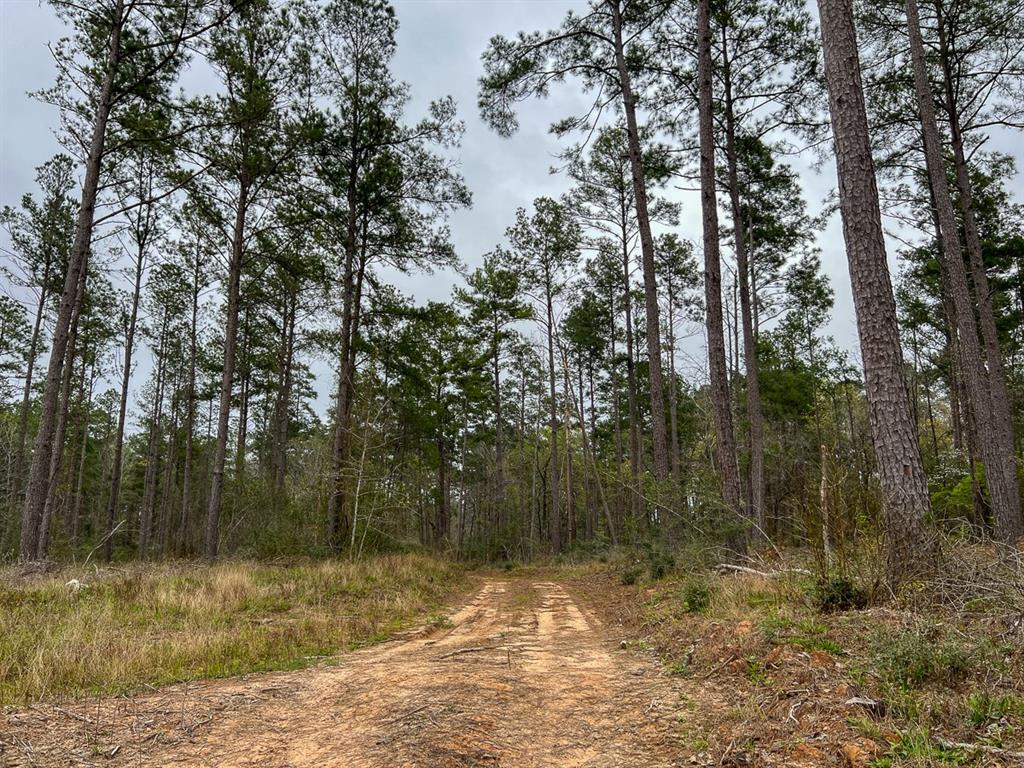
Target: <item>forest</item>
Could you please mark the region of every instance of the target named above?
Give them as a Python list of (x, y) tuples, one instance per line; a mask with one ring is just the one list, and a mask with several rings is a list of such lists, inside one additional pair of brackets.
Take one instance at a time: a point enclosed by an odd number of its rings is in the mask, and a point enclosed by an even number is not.
[[(394, 73), (403, 0), (46, 0), (67, 34), (52, 43), (53, 83), (24, 97), (51, 107), (61, 153), (33, 159), (36, 183), (0, 208), (0, 556), (12, 609), (23, 580), (84, 566), (81, 578), (237, 567), (233, 563), (307, 563), (310, 595), (363, 568), (399, 583), (429, 569), (431, 596), (402, 610), (402, 622), (442, 603), (466, 568), (613, 568), (615, 591), (694, 566), (743, 579), (805, 579), (825, 607), (849, 610), (941, 592), (968, 612), (981, 611), (957, 573), (1021, 627), (1024, 587), (1021, 445), (1024, 429), (1024, 201), (1017, 165), (1024, 118), (1024, 4), (1019, 0), (579, 0), (548, 30), (523, 16), (517, 33), (488, 32), (478, 42), (475, 104), (456, 103), (441, 83), (406, 83)], [(470, 112), (499, 137), (513, 137), (540, 101), (560, 153), (551, 159), (552, 193), (506, 210), (487, 253), (458, 252), (451, 219), (475, 202), (460, 161)], [(1024, 729), (1020, 646), (1008, 673), (1018, 697), (999, 711)], [(702, 580), (682, 586), (693, 614), (717, 593)], [(48, 684), (11, 683), (0, 692), (28, 699), (50, 692)], [(447, 300), (424, 300), (407, 286), (453, 283)], [(29, 639), (0, 672), (21, 676)], [(853, 316), (836, 318), (836, 290), (852, 295)], [(990, 740), (978, 754), (996, 761), (1010, 747)], [(834, 339), (835, 320), (849, 321), (850, 340)], [(324, 652), (299, 643), (278, 658)], [(227, 655), (215, 676), (243, 672)], [(383, 618), (357, 637), (389, 630)], [(332, 649), (360, 640), (320, 639)]]

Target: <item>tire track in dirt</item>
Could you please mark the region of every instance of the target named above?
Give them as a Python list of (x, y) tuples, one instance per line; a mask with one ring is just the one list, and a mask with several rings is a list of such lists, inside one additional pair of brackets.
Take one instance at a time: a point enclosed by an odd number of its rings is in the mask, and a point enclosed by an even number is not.
[[(133, 712), (110, 713), (105, 745), (120, 734), (128, 745), (111, 756), (98, 756), (95, 737), (83, 744), (87, 723), (65, 739), (60, 763), (40, 758), (53, 752), (37, 743), (34, 765), (153, 765), (178, 767), (264, 768), (425, 766), (587, 767), (680, 765), (682, 752), (674, 730), (678, 693), (659, 671), (612, 645), (598, 619), (583, 612), (559, 583), (515, 579), (486, 581), (469, 602), (450, 616), (451, 629), (380, 645), (340, 657), (338, 666), (259, 675), (227, 681), (211, 681), (179, 693), (171, 689), (133, 700)], [(181, 699), (180, 715), (169, 703)]]

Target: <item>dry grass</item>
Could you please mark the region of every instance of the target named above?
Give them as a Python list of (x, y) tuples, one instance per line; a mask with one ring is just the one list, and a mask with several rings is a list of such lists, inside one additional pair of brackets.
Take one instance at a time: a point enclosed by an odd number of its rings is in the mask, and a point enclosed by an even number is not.
[(264, 670), (298, 668), (346, 649), (382, 639), (440, 606), (462, 583), (465, 575), (456, 564), (424, 555), (394, 555), (354, 562), (330, 561), (278, 565), (249, 562), (226, 562), (210, 567), (195, 565), (140, 565), (118, 570), (63, 571), (54, 575), (21, 578), (14, 571), (0, 572), (0, 707), (27, 703), (37, 699), (124, 691), (141, 686)]
[[(649, 566), (635, 561), (618, 563), (590, 586), (596, 607), (626, 626), (630, 645), (659, 656), (670, 673), (692, 680), (701, 715), (701, 730), (693, 739), (707, 745), (712, 760), (749, 742), (749, 757), (769, 755), (787, 765), (844, 764), (882, 768), (962, 765), (991, 766), (1019, 765), (1024, 748), (1024, 625), (1021, 563), (988, 547), (963, 545), (946, 549), (951, 553), (933, 578), (911, 586), (898, 600), (877, 592), (867, 609), (822, 611), (822, 590), (812, 575), (792, 571), (807, 562), (750, 562), (755, 569), (777, 573), (769, 578), (748, 573), (719, 575), (704, 565), (688, 568), (686, 559), (664, 579), (652, 579)], [(854, 568), (851, 586), (871, 590), (873, 580)], [(640, 573), (635, 583), (621, 577), (627, 572)], [(843, 750), (856, 750), (861, 757), (851, 761)], [(949, 745), (976, 744), (976, 750)], [(849, 703), (859, 698), (876, 704)]]

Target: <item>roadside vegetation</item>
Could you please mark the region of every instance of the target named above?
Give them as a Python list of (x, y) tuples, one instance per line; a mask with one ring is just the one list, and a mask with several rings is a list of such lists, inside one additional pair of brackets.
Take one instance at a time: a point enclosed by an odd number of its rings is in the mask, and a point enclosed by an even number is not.
[(123, 692), (143, 686), (269, 670), (290, 669), (326, 661), (339, 652), (385, 639), (416, 621), (425, 620), (466, 583), (464, 569), (453, 561), (420, 554), (382, 555), (357, 561), (225, 561), (211, 567), (187, 564), (138, 564), (101, 570), (65, 568), (55, 573), (28, 577), (17, 576), (14, 568), (0, 571), (0, 706), (23, 705), (35, 700)]
[(654, 549), (610, 555), (607, 571), (578, 578), (592, 608), (623, 629), (623, 643), (634, 651), (654, 654), (668, 672), (694, 682), (689, 749), (710, 757), (775, 754), (792, 766), (842, 765), (877, 768), (965, 765), (1024, 765), (1024, 564), (1019, 558), (1000, 558), (992, 547), (957, 542), (937, 572), (910, 585), (896, 598), (879, 586), (869, 555), (834, 564), (833, 577), (821, 579), (814, 564), (789, 552), (746, 563), (743, 570), (720, 566), (711, 553), (690, 550), (673, 558)]

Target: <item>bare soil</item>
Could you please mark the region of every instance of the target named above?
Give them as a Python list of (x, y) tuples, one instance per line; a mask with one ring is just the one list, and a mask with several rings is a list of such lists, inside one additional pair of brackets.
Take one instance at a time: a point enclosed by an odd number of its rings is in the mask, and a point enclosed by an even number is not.
[(549, 581), (516, 577), (482, 580), (479, 590), (440, 627), (426, 627), (407, 636), (333, 659), (330, 666), (178, 685), (131, 696), (41, 705), (3, 716), (0, 726), (0, 766), (213, 766), (234, 767), (504, 766), (508, 768), (540, 766), (694, 766), (683, 732), (680, 680), (667, 676), (655, 662), (629, 652), (592, 611), (581, 608), (563, 585)]

